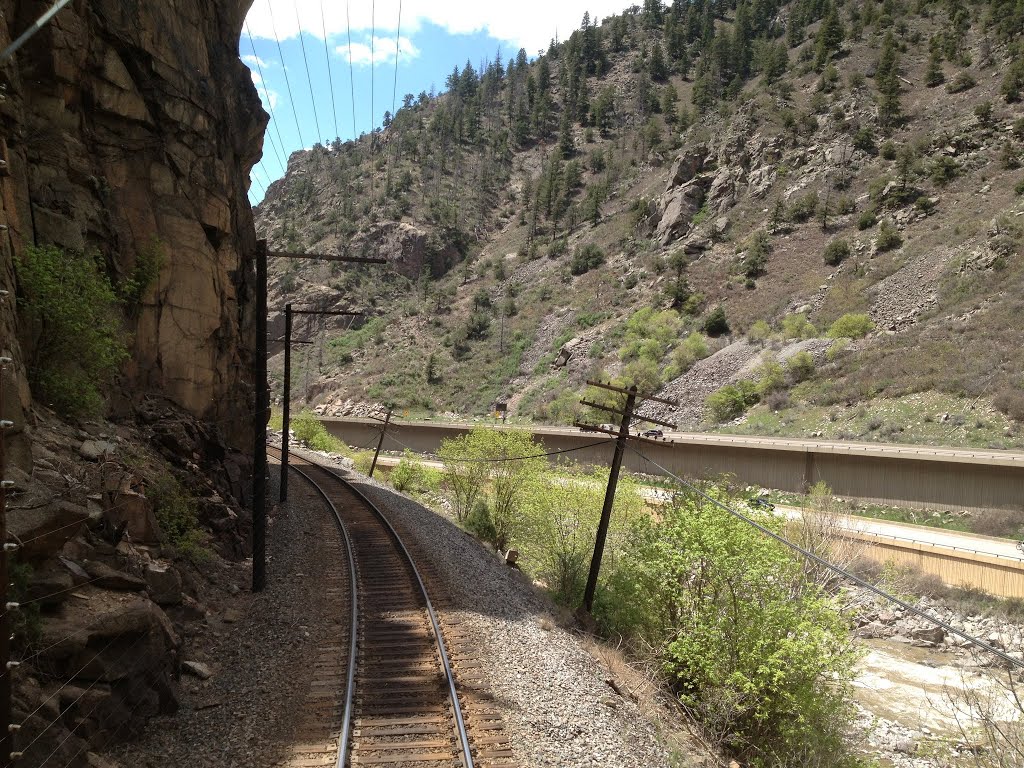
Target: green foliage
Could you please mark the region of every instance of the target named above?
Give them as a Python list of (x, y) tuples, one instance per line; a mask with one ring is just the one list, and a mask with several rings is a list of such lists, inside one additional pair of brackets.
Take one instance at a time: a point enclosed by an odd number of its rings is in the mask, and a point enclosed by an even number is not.
[(858, 219), (857, 225), (858, 229), (863, 231), (872, 227), (877, 223), (877, 214), (874, 208), (868, 208), (863, 211)]
[(313, 411), (305, 409), (290, 419), (291, 431), (295, 438), (313, 450), (344, 455), (349, 455), (350, 451), (343, 442), (329, 433)]
[(588, 243), (576, 249), (572, 257), (570, 264), (570, 273), (575, 276), (581, 275), (603, 264), (605, 256), (603, 250), (598, 246), (592, 243)]
[(794, 200), (787, 210), (787, 216), (790, 221), (796, 223), (803, 223), (809, 220), (814, 216), (818, 209), (819, 201), (817, 192), (811, 191)]
[(41, 608), (39, 602), (31, 602), (29, 595), (29, 586), (34, 570), (31, 564), (15, 561), (9, 563), (8, 577), (10, 586), (7, 599), (20, 604), (18, 610), (9, 612), (11, 639), (17, 648), (28, 648), (38, 645), (42, 638)]
[(748, 237), (746, 255), (742, 263), (742, 270), (744, 275), (749, 278), (756, 278), (764, 274), (771, 248), (771, 242), (767, 233), (761, 229)]
[(809, 321), (806, 313), (795, 313), (784, 316), (782, 323), (782, 334), (785, 339), (809, 339), (817, 336), (817, 331), (812, 323)]
[(16, 265), (20, 295), (18, 302), (23, 324), (29, 334), (27, 368), (30, 383), (37, 397), (63, 415), (98, 415), (103, 409), (102, 389), (110, 383), (120, 365), (128, 356), (124, 338), (118, 296), (93, 255), (67, 254), (52, 246), (28, 246)]
[(1023, 180), (1018, 181), (1014, 188), (1015, 193), (1019, 196), (1024, 196), (1024, 178)]
[(875, 326), (868, 315), (850, 313), (839, 317), (830, 327), (827, 334), (829, 338), (837, 339), (844, 338), (858, 339), (864, 337), (873, 330)]
[(682, 324), (679, 313), (673, 310), (658, 311), (650, 307), (645, 307), (632, 315), (627, 322), (624, 342), (619, 354), (621, 359), (627, 362), (643, 358), (659, 364), (666, 353), (677, 340)]
[(831, 241), (826, 247), (823, 256), (825, 264), (833, 266), (838, 265), (851, 255), (851, 249), (848, 241), (842, 238), (838, 238)]
[[(571, 606), (578, 605), (582, 596), (601, 512), (608, 471), (597, 470), (592, 473), (544, 474), (531, 484), (524, 499), (524, 522), (518, 541), (521, 553), (528, 565), (559, 601)], [(633, 482), (623, 476), (618, 485), (601, 569), (606, 572), (616, 567), (628, 532), (634, 520), (643, 515), (643, 503)]]
[(740, 416), (751, 406), (760, 401), (760, 394), (756, 383), (749, 380), (742, 380), (734, 384), (727, 384), (706, 398), (705, 403), (711, 417), (714, 421), (719, 423), (732, 420)]
[(155, 283), (161, 270), (167, 261), (164, 246), (159, 239), (154, 238), (149, 244), (139, 249), (131, 276), (121, 281), (118, 286), (118, 292), (130, 313), (134, 313), (151, 286)]
[(897, 248), (901, 246), (903, 241), (901, 236), (892, 222), (887, 219), (881, 222), (876, 240), (875, 246), (878, 252), (883, 252)]
[(181, 555), (198, 565), (208, 561), (212, 558), (212, 553), (207, 547), (207, 536), (199, 525), (197, 513), (197, 501), (174, 476), (168, 473), (160, 476), (146, 488), (146, 495), (152, 503), (157, 521), (164, 539)]
[(936, 184), (943, 187), (958, 177), (961, 171), (961, 166), (953, 158), (946, 156), (941, 156), (932, 161), (930, 172), (930, 179)]
[(975, 87), (976, 81), (972, 75), (968, 72), (962, 71), (951, 81), (947, 84), (946, 89), (948, 93), (953, 94), (963, 92)]
[(878, 151), (875, 143), (874, 133), (870, 127), (864, 126), (857, 130), (852, 141), (854, 148), (862, 151), (873, 156)]
[[(785, 547), (694, 493), (681, 494), (656, 517), (638, 517), (626, 541), (626, 548), (602, 588), (596, 612), (605, 630), (657, 651), (679, 699), (728, 749), (749, 765), (777, 768), (799, 764), (805, 755), (829, 755), (830, 766), (856, 765), (846, 752), (843, 733), (851, 715), (847, 702), (857, 656), (845, 620), (822, 591), (806, 580), (801, 563)], [(771, 513), (746, 512), (770, 530), (781, 531), (782, 521)], [(718, 488), (704, 489), (713, 499), (735, 507), (743, 503)]]
[(1019, 101), (1024, 90), (1024, 55), (1018, 55), (1008, 69), (1001, 83), (1000, 91), (1007, 103), (1013, 103)]
[(704, 330), (709, 336), (716, 337), (728, 333), (730, 329), (723, 305), (718, 305), (705, 319), (703, 326)]
[(786, 372), (790, 379), (795, 383), (803, 381), (809, 378), (814, 373), (815, 367), (813, 355), (806, 351), (800, 351), (791, 356), (787, 361), (786, 366)]
[(490, 508), (486, 500), (481, 498), (476, 500), (472, 509), (463, 522), (463, 527), (475, 536), (490, 545), (495, 546), (497, 534), (491, 515)]
[(405, 449), (398, 465), (391, 470), (388, 479), (390, 484), (397, 490), (404, 492), (408, 491), (419, 492), (431, 490), (427, 468), (410, 449)]
[(690, 369), (698, 361), (708, 356), (709, 351), (705, 337), (697, 332), (692, 332), (673, 350), (670, 363), (666, 368), (662, 377), (667, 381), (678, 377)]
[(766, 340), (771, 336), (772, 330), (771, 325), (763, 319), (759, 319), (751, 325), (746, 334), (748, 339), (753, 342), (762, 342)]

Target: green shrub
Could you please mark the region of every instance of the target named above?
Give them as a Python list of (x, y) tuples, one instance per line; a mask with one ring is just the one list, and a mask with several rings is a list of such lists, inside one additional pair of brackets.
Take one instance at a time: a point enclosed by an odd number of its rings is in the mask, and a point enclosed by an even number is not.
[(917, 209), (929, 216), (935, 209), (935, 204), (932, 198), (925, 195), (921, 195), (917, 199), (914, 204)]
[(291, 431), (295, 438), (313, 450), (344, 455), (351, 453), (342, 441), (330, 434), (320, 421), (314, 412), (308, 409), (304, 409), (298, 414), (290, 419)]
[(875, 209), (869, 208), (861, 213), (857, 225), (859, 230), (865, 230), (870, 228), (876, 224), (877, 220), (877, 215)]
[(880, 225), (878, 235), (876, 239), (876, 250), (879, 252), (885, 252), (900, 247), (903, 241), (901, 236), (895, 226), (888, 220), (883, 220)]
[(871, 128), (866, 126), (860, 128), (855, 134), (852, 140), (853, 147), (868, 154), (873, 155), (877, 154), (877, 148), (875, 143), (874, 134)]
[(583, 274), (599, 266), (604, 262), (605, 256), (603, 250), (595, 244), (586, 244), (576, 249), (570, 263), (570, 273), (575, 276)]
[(760, 399), (771, 393), (782, 389), (785, 385), (785, 370), (779, 361), (772, 356), (766, 355), (755, 371), (757, 393)]
[(179, 554), (198, 564), (208, 561), (212, 557), (212, 553), (207, 547), (207, 534), (199, 527), (196, 500), (175, 477), (169, 474), (163, 474), (146, 487), (146, 496), (152, 502), (156, 518), (165, 541), (171, 545)]
[(896, 159), (898, 150), (894, 142), (888, 139), (882, 146), (881, 151), (881, 155), (884, 159), (892, 161)]
[(753, 342), (758, 342), (766, 340), (770, 337), (772, 330), (770, 325), (764, 319), (759, 319), (753, 323), (747, 332), (747, 339)]
[(486, 543), (494, 546), (497, 534), (491, 515), (490, 508), (485, 499), (477, 499), (472, 509), (463, 522), (463, 527), (475, 536)]
[(706, 318), (703, 325), (704, 331), (710, 336), (714, 337), (728, 333), (730, 329), (723, 305), (718, 305)]
[(806, 313), (795, 313), (784, 316), (782, 323), (782, 334), (785, 339), (809, 339), (817, 336), (817, 331), (813, 324), (809, 321)]
[(864, 337), (876, 327), (868, 315), (849, 313), (838, 318), (830, 327), (827, 334), (829, 338), (837, 339), (844, 338), (858, 339)]
[(803, 381), (809, 378), (814, 373), (815, 367), (813, 355), (806, 351), (800, 351), (791, 356), (786, 363), (786, 371), (790, 379), (795, 383)]
[(423, 491), (428, 489), (425, 467), (410, 450), (406, 448), (398, 465), (391, 470), (388, 480), (395, 489), (402, 492), (411, 491)]
[(818, 196), (817, 192), (811, 191), (793, 201), (787, 210), (787, 216), (790, 222), (802, 223), (811, 219), (815, 214), (818, 208)]
[(838, 265), (851, 255), (851, 249), (848, 241), (842, 238), (838, 238), (831, 241), (826, 247), (823, 256), (825, 264), (833, 266)]
[[(656, 516), (639, 516), (626, 539), (626, 548), (605, 580), (595, 611), (604, 630), (659, 654), (677, 696), (719, 742), (746, 765), (764, 767), (804, 765), (807, 755), (826, 756), (831, 768), (857, 765), (857, 760), (849, 755), (843, 735), (851, 721), (850, 686), (858, 653), (849, 635), (847, 621), (823, 591), (805, 576), (803, 562), (784, 546), (696, 494), (680, 494)], [(781, 533), (784, 522), (771, 513), (748, 512), (758, 523)], [(717, 488), (705, 488), (712, 498), (733, 508), (743, 503)]]
[(974, 77), (968, 72), (962, 70), (954, 79), (948, 83), (946, 88), (948, 93), (959, 93), (973, 88), (976, 84)]
[(16, 266), (21, 296), (18, 301), (24, 327), (29, 333), (26, 365), (30, 383), (37, 397), (63, 415), (98, 415), (103, 409), (102, 391), (112, 380), (122, 362), (128, 357), (118, 298), (110, 281), (102, 271), (94, 254), (67, 254), (52, 246), (28, 246)]
[(705, 403), (713, 420), (719, 423), (732, 420), (740, 416), (751, 406), (756, 404), (760, 398), (758, 387), (754, 382), (747, 380), (742, 380), (734, 384), (726, 385), (707, 397)]
[(767, 233), (760, 229), (748, 238), (746, 255), (742, 264), (742, 273), (749, 278), (755, 278), (764, 274), (766, 265), (771, 251), (771, 242)]
[(1018, 196), (1024, 196), (1024, 179), (1023, 179), (1017, 183), (1014, 188), (1015, 192)]
[(946, 156), (941, 156), (934, 159), (931, 165), (930, 174), (931, 181), (942, 188), (958, 177), (962, 168), (953, 158)]

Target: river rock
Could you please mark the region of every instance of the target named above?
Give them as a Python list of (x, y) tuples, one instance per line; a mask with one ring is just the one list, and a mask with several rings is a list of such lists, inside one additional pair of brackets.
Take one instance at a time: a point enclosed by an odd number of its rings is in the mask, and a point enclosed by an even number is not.
[(942, 643), (945, 637), (945, 630), (939, 626), (926, 626), (912, 631), (911, 636), (914, 640), (921, 641), (931, 645), (937, 645)]

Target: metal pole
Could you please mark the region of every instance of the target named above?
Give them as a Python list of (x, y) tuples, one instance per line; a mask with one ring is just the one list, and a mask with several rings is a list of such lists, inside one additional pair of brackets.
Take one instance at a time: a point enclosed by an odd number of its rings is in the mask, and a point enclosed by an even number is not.
[(59, 11), (71, 1), (69, 0), (59, 0), (30, 27), (0, 53), (0, 64), (4, 63), (14, 55), (20, 47), (43, 27)]
[(369, 477), (372, 478), (374, 473), (378, 458), (386, 433), (387, 428), (392, 414), (392, 409), (389, 409), (386, 415), (381, 432), (380, 436), (370, 468)]
[[(11, 625), (9, 616), (13, 603), (8, 602), (9, 573), (6, 522), (6, 497), (8, 481), (4, 478), (0, 483), (0, 606), (4, 607), (0, 621), (0, 684), (0, 767), (8, 768), (12, 767), (13, 735), (11, 728), (11, 698), (12, 694), (11, 677), (14, 668), (9, 664), (10, 660)], [(10, 358), (0, 358), (0, 479), (6, 475), (5, 431), (12, 425), (10, 421), (3, 419), (4, 404), (3, 391), (3, 378), (6, 364), (10, 362)]]
[(595, 542), (595, 546), (585, 591), (583, 605), (584, 610), (588, 613), (592, 612), (593, 602), (615, 496), (617, 484), (633, 414), (637, 392), (635, 387), (630, 387), (627, 398), (617, 439), (600, 521)]
[(254, 357), (255, 414), (253, 419), (254, 441), (253, 480), (253, 552), (252, 591), (257, 592), (264, 590), (266, 582), (266, 496), (267, 462), (266, 450), (268, 401), (267, 378), (267, 250), (265, 241), (259, 241), (256, 252), (256, 347)]
[(280, 502), (284, 503), (287, 499), (288, 487), (288, 474), (290, 418), (291, 378), (291, 341), (293, 321), (292, 305), (288, 303), (285, 308), (285, 334), (284, 367), (282, 434), (280, 490)]

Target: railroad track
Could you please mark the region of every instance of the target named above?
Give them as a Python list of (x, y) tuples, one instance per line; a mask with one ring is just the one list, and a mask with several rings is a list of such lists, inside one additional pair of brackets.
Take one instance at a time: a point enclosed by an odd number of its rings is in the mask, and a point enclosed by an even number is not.
[[(499, 716), (492, 707), (481, 706), (474, 687), (479, 677), (479, 654), (467, 647), (458, 627), (448, 629), (465, 660), (466, 685), (463, 691), (442, 627), (422, 577), (404, 543), (382, 512), (335, 471), (291, 454), (290, 468), (310, 482), (332, 511), (344, 545), (338, 547), (338, 588), (332, 583), (329, 594), (324, 596), (324, 609), (345, 614), (349, 620), (335, 642), (324, 645), (313, 671), (313, 682), (287, 757), (279, 765), (289, 768), (318, 768), (322, 766), (416, 766), (479, 768), (509, 768), (513, 757)], [(459, 697), (470, 698), (467, 711)]]

